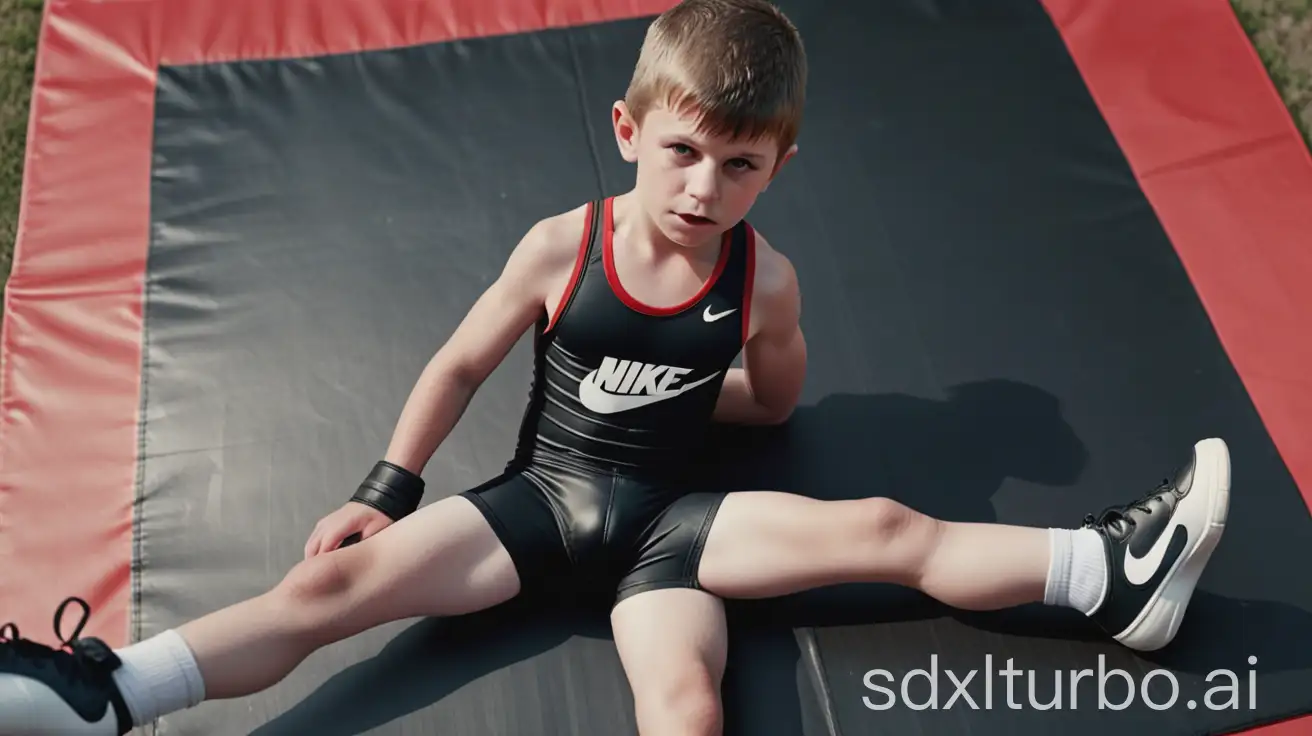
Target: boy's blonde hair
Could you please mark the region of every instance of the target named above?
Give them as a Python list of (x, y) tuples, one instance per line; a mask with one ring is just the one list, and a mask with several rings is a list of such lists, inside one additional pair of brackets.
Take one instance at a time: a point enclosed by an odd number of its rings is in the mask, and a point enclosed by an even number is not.
[(651, 107), (662, 104), (675, 113), (696, 115), (702, 134), (750, 140), (771, 137), (778, 142), (781, 154), (795, 142), (800, 128), (805, 96), (807, 62), (801, 38), (791, 21), (767, 0), (685, 0), (658, 17), (649, 28), (625, 100), (633, 118), (640, 123)]

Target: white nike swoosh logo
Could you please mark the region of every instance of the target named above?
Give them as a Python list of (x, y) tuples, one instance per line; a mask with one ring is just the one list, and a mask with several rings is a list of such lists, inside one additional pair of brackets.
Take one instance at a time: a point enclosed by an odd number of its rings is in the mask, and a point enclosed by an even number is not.
[(1170, 545), (1176, 529), (1184, 525), (1180, 517), (1180, 511), (1177, 506), (1175, 514), (1167, 527), (1160, 535), (1154, 544), (1142, 558), (1136, 558), (1128, 547), (1125, 554), (1124, 567), (1125, 576), (1130, 583), (1137, 585), (1143, 584), (1152, 578), (1161, 565), (1167, 549)]
[(697, 381), (663, 393), (631, 395), (610, 393), (597, 386), (594, 381), (598, 371), (593, 370), (580, 382), (578, 396), (585, 407), (599, 414), (612, 414), (627, 411), (676, 397), (709, 381), (719, 375), (718, 371)]
[(737, 311), (737, 309), (731, 309), (714, 315), (710, 305), (708, 305), (703, 314), (704, 321), (709, 323), (717, 321)]

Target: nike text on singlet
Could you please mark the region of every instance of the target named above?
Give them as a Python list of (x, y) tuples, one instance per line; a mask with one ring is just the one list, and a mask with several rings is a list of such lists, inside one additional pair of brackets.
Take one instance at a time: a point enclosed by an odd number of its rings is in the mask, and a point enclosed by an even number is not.
[(725, 375), (742, 348), (748, 322), (755, 246), (752, 228), (742, 221), (725, 234), (713, 272), (699, 293), (683, 304), (663, 309), (642, 304), (625, 291), (614, 270), (612, 199), (588, 205), (585, 230), (572, 276), (555, 314), (543, 317), (535, 332), (535, 367), (530, 401), (521, 428), (515, 463), (536, 462), (604, 472), (664, 474), (686, 460), (710, 422)]

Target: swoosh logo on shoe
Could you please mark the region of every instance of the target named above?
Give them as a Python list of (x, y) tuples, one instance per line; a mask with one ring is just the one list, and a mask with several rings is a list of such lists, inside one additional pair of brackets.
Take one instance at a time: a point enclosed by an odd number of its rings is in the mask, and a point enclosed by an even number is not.
[[(1159, 535), (1154, 544), (1143, 557), (1136, 557), (1127, 545), (1124, 562), (1124, 575), (1129, 582), (1135, 585), (1141, 585), (1152, 579), (1160, 567), (1177, 529), (1185, 528), (1180, 518), (1180, 509), (1177, 507), (1167, 528)], [(1186, 542), (1189, 535), (1186, 528)]]

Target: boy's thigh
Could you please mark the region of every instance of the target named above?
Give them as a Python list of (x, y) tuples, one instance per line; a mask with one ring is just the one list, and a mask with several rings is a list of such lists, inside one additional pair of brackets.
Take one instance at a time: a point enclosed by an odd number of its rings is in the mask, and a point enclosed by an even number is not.
[(690, 588), (671, 587), (642, 592), (621, 600), (611, 611), (612, 630), (619, 657), (636, 698), (676, 698), (691, 691), (717, 691), (723, 677), (727, 658), (727, 627), (722, 600), (704, 591)]
[(520, 590), (519, 577), (507, 549), (478, 509), (462, 496), (451, 496), (428, 505), (362, 542), (321, 555), (322, 561), (345, 573), (344, 579), (350, 580), (350, 595), (359, 597), (361, 606), (388, 608), (386, 618), (459, 615), (490, 608), (514, 597)]
[(578, 536), (577, 531), (567, 535), (572, 510), (562, 499), (569, 495), (562, 491), (561, 484), (587, 482), (587, 476), (572, 478), (563, 474), (551, 474), (536, 468), (527, 471), (509, 472), (456, 496), (477, 514), (490, 534), (494, 537), (501, 552), (500, 560), (508, 561), (517, 581), (517, 592), (534, 599), (554, 599), (559, 597), (558, 589), (573, 586), (576, 572), (573, 556), (578, 555), (580, 550), (570, 550), (570, 538)]
[(642, 520), (641, 530), (629, 543), (631, 557), (627, 569), (623, 570), (614, 596), (617, 606), (632, 597), (669, 588), (699, 590), (703, 588), (698, 574), (707, 539), (725, 498), (724, 493), (695, 491), (673, 495), (673, 500), (663, 502), (659, 510)]

